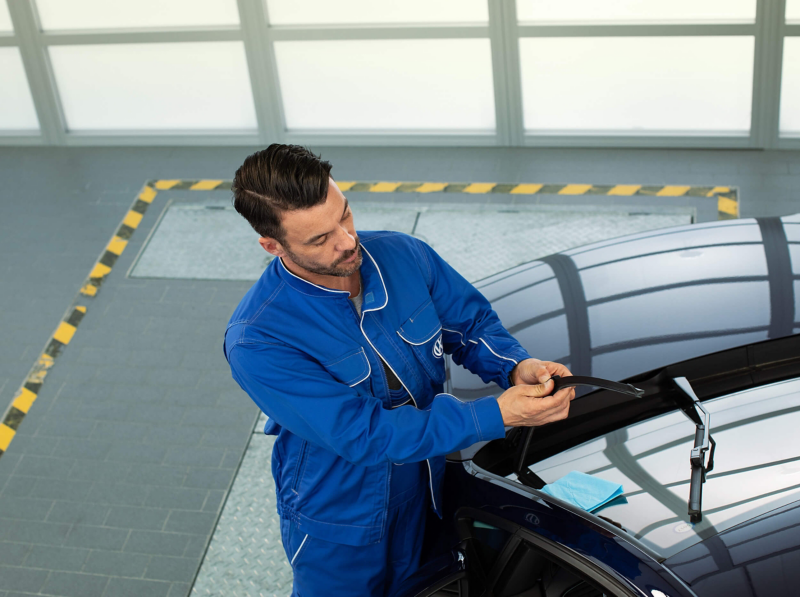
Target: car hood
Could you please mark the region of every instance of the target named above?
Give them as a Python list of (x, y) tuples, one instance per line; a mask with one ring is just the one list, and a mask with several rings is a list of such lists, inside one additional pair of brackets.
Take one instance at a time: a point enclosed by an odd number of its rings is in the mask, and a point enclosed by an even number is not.
[(746, 595), (754, 597), (778, 597), (796, 595), (800, 584), (800, 502), (794, 502), (740, 524), (689, 548), (667, 559), (664, 564), (688, 584), (701, 597), (717, 597), (721, 595)]
[[(626, 236), (581, 247), (533, 261), (481, 281), (476, 285), (490, 301), (506, 328), (537, 358), (565, 363), (574, 374), (620, 380), (673, 363), (725, 349), (792, 334), (800, 329), (795, 313), (794, 276), (800, 273), (800, 214), (781, 218), (743, 219), (670, 228)], [(463, 398), (475, 398), (497, 391), (461, 367), (451, 366), (451, 392)]]

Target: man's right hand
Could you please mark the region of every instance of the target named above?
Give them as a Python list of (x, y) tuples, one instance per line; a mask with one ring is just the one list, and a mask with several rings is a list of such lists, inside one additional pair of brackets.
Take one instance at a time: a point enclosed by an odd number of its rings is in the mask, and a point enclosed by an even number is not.
[(574, 394), (571, 388), (566, 388), (549, 397), (555, 382), (551, 379), (543, 384), (513, 386), (500, 395), (498, 401), (505, 426), (540, 426), (555, 421), (565, 419), (568, 415), (571, 398)]

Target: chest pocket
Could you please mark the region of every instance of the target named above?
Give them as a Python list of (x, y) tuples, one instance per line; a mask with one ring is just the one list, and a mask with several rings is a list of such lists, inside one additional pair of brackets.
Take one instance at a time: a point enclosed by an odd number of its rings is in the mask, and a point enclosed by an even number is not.
[(397, 333), (411, 348), (416, 358), (430, 378), (437, 383), (444, 383), (446, 374), (445, 369), (444, 354), (442, 336), (442, 327), (433, 303), (429, 300), (401, 326)]
[[(328, 362), (322, 363), (323, 367), (337, 380), (351, 387), (355, 387), (368, 379), (371, 372), (371, 367), (362, 347), (343, 356)], [(366, 391), (370, 391), (368, 387), (365, 387)], [(365, 386), (369, 384), (363, 384)]]

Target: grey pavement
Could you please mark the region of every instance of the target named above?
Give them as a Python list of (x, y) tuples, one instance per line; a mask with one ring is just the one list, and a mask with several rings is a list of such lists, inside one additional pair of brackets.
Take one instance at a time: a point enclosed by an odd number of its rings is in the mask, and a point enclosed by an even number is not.
[(274, 482), (271, 473), (271, 456), (274, 437), (263, 435), (263, 420), (256, 428), (193, 588), (192, 595), (206, 597), (284, 597), (291, 594), (292, 572), (282, 545), (276, 511)]
[[(36, 594), (111, 597), (115, 595), (187, 595), (208, 543), (258, 412), (232, 379), (221, 350), (222, 332), (230, 315), (249, 284), (227, 282), (198, 284), (180, 280), (134, 280), (124, 276), (167, 200), (158, 196), (95, 299), (86, 299), (87, 312), (74, 337), (60, 357), (0, 463), (0, 555), (0, 588)], [(37, 352), (29, 349), (16, 368), (9, 368), (13, 394)], [(98, 231), (93, 251), (97, 255), (117, 224), (111, 220), (102, 236)], [(89, 270), (91, 262), (74, 278), (73, 294)], [(122, 202), (114, 219), (119, 220), (126, 207)], [(32, 290), (19, 287), (23, 297)]]
[[(125, 277), (167, 202), (176, 193), (160, 193), (97, 297), (87, 302), (88, 311), (72, 342), (58, 360), (7, 452), (0, 457), (0, 594), (183, 596), (188, 595), (245, 451), (258, 412), (232, 380), (220, 348), (223, 327), (250, 282), (135, 278)], [(7, 406), (145, 180), (161, 178), (230, 178), (244, 157), (256, 148), (5, 148), (0, 148), (0, 404)], [(782, 151), (512, 149), (505, 148), (322, 148), (323, 157), (334, 162), (333, 176), (343, 180), (373, 180), (725, 185), (739, 186), (742, 215), (782, 215), (799, 211), (800, 152)], [(212, 194), (190, 193), (196, 201)]]

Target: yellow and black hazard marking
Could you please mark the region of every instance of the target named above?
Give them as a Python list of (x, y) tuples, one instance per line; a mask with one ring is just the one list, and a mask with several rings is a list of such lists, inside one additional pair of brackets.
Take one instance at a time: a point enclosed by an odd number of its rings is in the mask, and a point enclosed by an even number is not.
[[(346, 181), (337, 181), (337, 185), (342, 191), (386, 193), (430, 193), (434, 192), (480, 194), (547, 195), (577, 196), (582, 195), (607, 196), (702, 197), (717, 197), (719, 219), (730, 219), (739, 217), (738, 194), (736, 188), (725, 186), (655, 185), (620, 184), (616, 185), (525, 183), (492, 183), (474, 182), (470, 183), (426, 182)], [(231, 190), (232, 180), (158, 180), (148, 181), (147, 186), (155, 190)]]
[(147, 184), (139, 194), (101, 256), (92, 269), (87, 280), (79, 292), (86, 296), (95, 296), (104, 279), (111, 271), (115, 263), (126, 247), (132, 235), (139, 225), (147, 209), (155, 198), (157, 194), (153, 187)]
[(232, 181), (204, 179), (200, 180), (155, 180), (147, 181), (112, 238), (109, 242), (100, 258), (94, 266), (80, 291), (81, 295), (94, 297), (105, 279), (124, 250), (134, 232), (138, 227), (145, 213), (156, 197), (159, 190), (192, 190), (199, 191), (222, 190), (230, 190)]
[(131, 237), (139, 225), (147, 209), (158, 193), (150, 184), (146, 184), (138, 195), (100, 257), (94, 265), (65, 319), (61, 321), (34, 365), (3, 416), (0, 426), (0, 457), (5, 452), (16, 433), (20, 424), (39, 394), (47, 374), (57, 358), (72, 339), (81, 320), (87, 311), (87, 307), (81, 304), (89, 297), (95, 297), (101, 285), (126, 247)]
[(495, 183), (448, 183), (426, 182), (367, 182), (337, 181), (337, 185), (342, 191), (388, 193), (428, 193), (435, 192), (480, 194), (553, 195), (636, 196), (677, 197), (718, 197), (718, 219), (729, 219), (738, 217), (739, 213), (737, 193), (736, 188), (718, 186), (658, 185), (612, 185), (523, 183), (517, 184)]
[(15, 396), (0, 425), (0, 456), (7, 449), (21, 422), (38, 396), (45, 378), (56, 359), (70, 342), (79, 324), (87, 310), (85, 306), (78, 305), (74, 307), (66, 318), (62, 320), (42, 353), (30, 371), (24, 383)]
[(228, 180), (220, 180), (204, 179), (202, 180), (161, 180), (149, 181), (147, 184), (158, 190), (201, 190), (205, 191), (214, 190), (231, 190), (232, 181)]
[[(233, 181), (212, 179), (190, 180), (160, 180), (147, 181), (100, 257), (94, 265), (67, 316), (58, 326), (4, 415), (0, 424), (0, 457), (6, 451), (21, 422), (38, 396), (47, 373), (63, 350), (70, 342), (82, 318), (87, 311), (87, 307), (79, 304), (96, 296), (102, 284), (125, 249), (147, 210), (159, 192), (168, 190), (211, 191), (229, 191)], [(430, 193), (435, 192), (481, 194), (545, 195), (645, 196), (668, 197), (717, 197), (719, 219), (730, 219), (739, 217), (738, 197), (736, 188), (717, 186), (676, 186), (561, 184), (527, 183), (515, 184), (500, 183), (387, 182), (336, 181), (341, 191), (388, 193)]]

